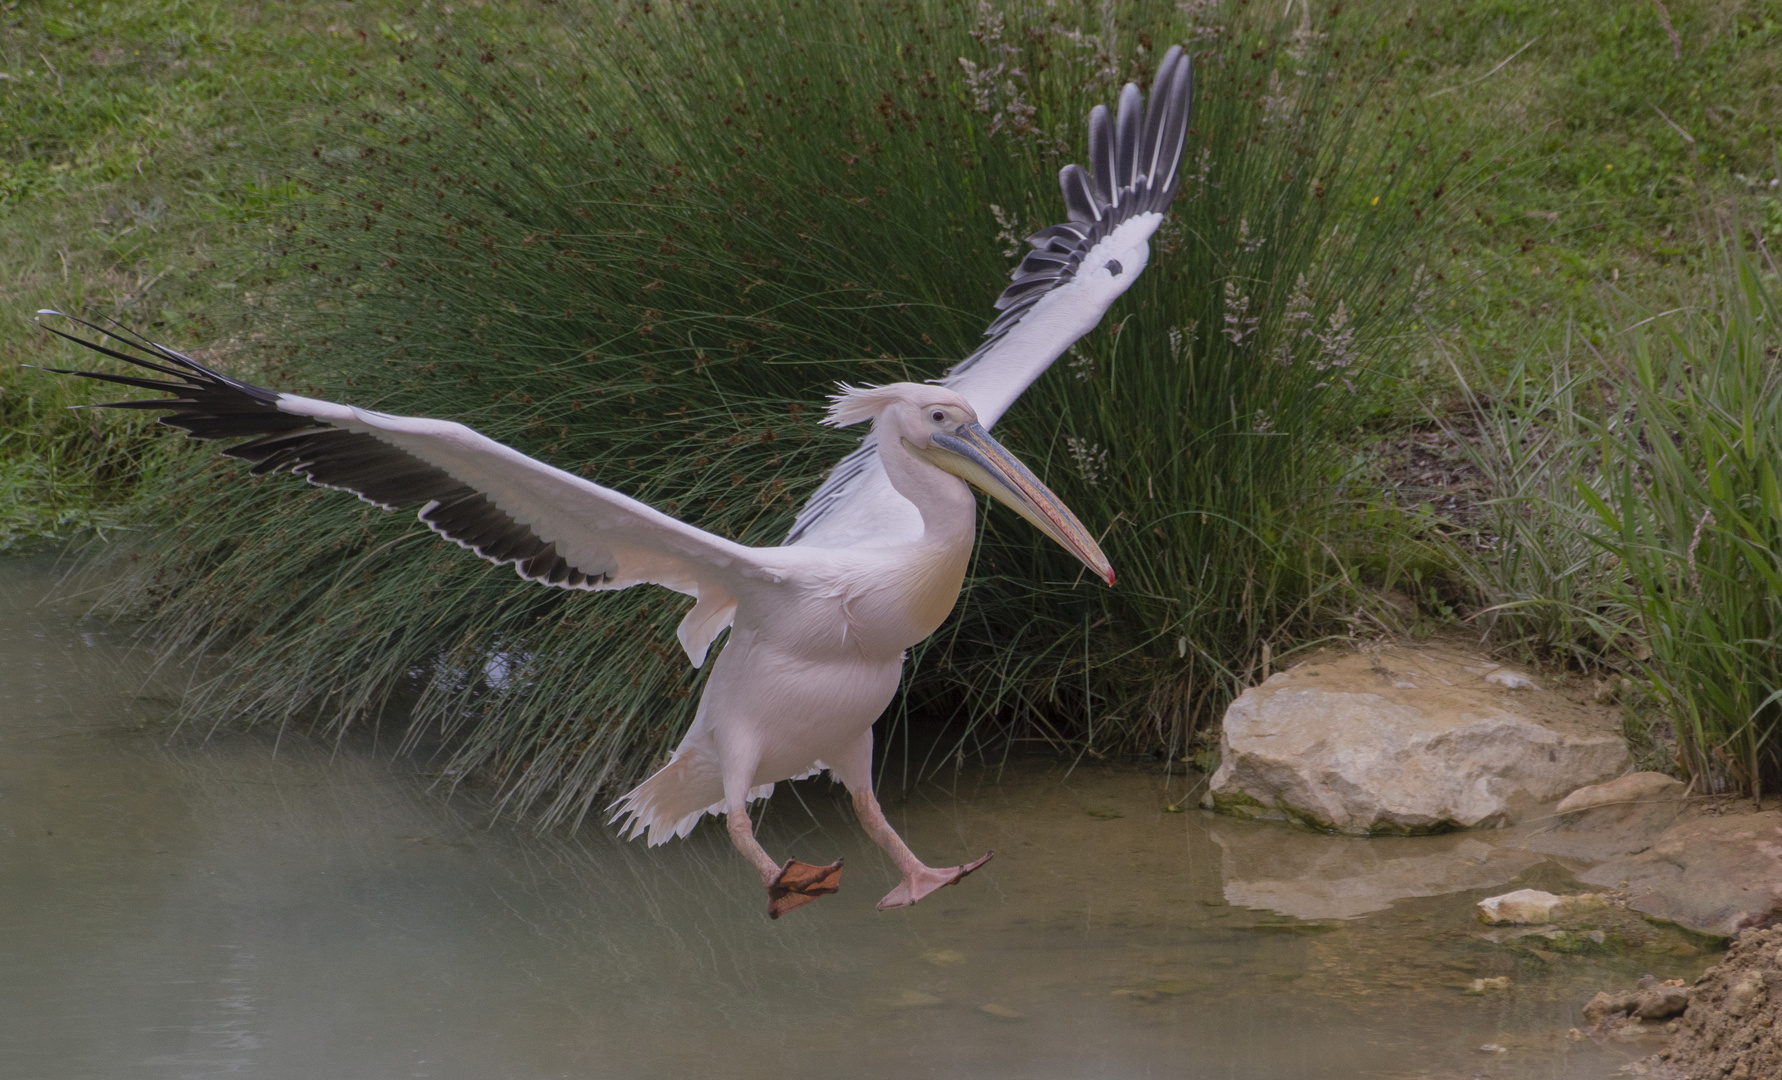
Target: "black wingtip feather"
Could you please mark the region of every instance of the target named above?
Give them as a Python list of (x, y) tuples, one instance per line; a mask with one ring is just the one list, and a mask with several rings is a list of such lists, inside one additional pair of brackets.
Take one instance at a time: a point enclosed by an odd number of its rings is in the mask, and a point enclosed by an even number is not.
[(1141, 178), (1138, 174), (1137, 164), (1140, 147), (1143, 110), (1142, 96), (1135, 84), (1127, 83), (1121, 91), (1117, 118), (1116, 143), (1115, 206), (1123, 201), (1138, 198), (1142, 194), (1135, 188)]
[(44, 330), (101, 355), (170, 377), (166, 380), (72, 369), (47, 369), (59, 373), (174, 395), (163, 399), (106, 403), (95, 407), (164, 411), (160, 421), (199, 439), (247, 438), (221, 453), (251, 463), (250, 474), (261, 475), (287, 471), (317, 486), (348, 492), (389, 511), (424, 502), (420, 517), (430, 529), (498, 564), (512, 562), (521, 577), (572, 589), (593, 590), (613, 579), (608, 572), (588, 573), (571, 565), (556, 549), (461, 480), (374, 436), (342, 429), (315, 418), (280, 409), (278, 392), (228, 377), (180, 353), (121, 328), (108, 329), (64, 313), (43, 310), (119, 343), (118, 349), (41, 323)]
[[(1116, 204), (1117, 196), (1114, 180), (1117, 169), (1115, 160), (1117, 151), (1114, 126), (1106, 105), (1096, 105), (1091, 111), (1089, 118), (1089, 170), (1092, 189), (1098, 204), (1097, 209)], [(1098, 220), (1102, 215), (1098, 212), (1090, 220)]]

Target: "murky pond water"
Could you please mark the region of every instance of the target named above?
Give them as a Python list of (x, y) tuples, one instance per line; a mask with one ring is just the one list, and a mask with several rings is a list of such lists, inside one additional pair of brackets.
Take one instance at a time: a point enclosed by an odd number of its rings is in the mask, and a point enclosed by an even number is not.
[[(441, 800), (404, 761), (250, 734), (168, 738), (177, 688), (146, 679), (147, 658), (69, 604), (41, 604), (52, 580), (45, 562), (0, 560), (0, 1076), (7, 1077), (805, 1077), (1596, 1078), (1652, 1047), (1566, 1041), (1590, 991), (1642, 972), (1692, 978), (1709, 959), (1674, 934), (1647, 931), (1632, 950), (1488, 941), (1469, 905), (1511, 879), (1564, 885), (1564, 870), (1466, 837), (1347, 841), (1163, 809), (1186, 792), (1154, 767), (1021, 763), (924, 788), (892, 809), (895, 822), (930, 861), (999, 851), (980, 875), (909, 910), (880, 915), (872, 905), (896, 878), (823, 781), (780, 793), (763, 825), (769, 850), (817, 861), (846, 856), (843, 891), (777, 923), (719, 827), (652, 851), (587, 826), (570, 841), (490, 823), (475, 799)], [(1471, 980), (1500, 976), (1509, 988), (1468, 996)]]

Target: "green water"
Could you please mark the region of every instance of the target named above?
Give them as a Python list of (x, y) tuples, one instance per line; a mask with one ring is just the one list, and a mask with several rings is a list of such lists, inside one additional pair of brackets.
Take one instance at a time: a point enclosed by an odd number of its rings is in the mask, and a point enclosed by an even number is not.
[[(1591, 991), (1637, 971), (1691, 977), (1708, 959), (1663, 932), (1626, 951), (1561, 952), (1486, 941), (1469, 905), (1513, 877), (1564, 876), (1559, 868), (1503, 856), (1474, 836), (1355, 842), (1165, 809), (1187, 786), (1154, 766), (1017, 762), (1000, 771), (969, 770), (891, 802), (893, 822), (931, 863), (998, 850), (989, 868), (911, 910), (879, 914), (872, 905), (896, 878), (823, 780), (780, 790), (762, 826), (769, 850), (818, 862), (846, 856), (842, 893), (770, 923), (759, 887), (714, 822), (661, 849), (617, 842), (600, 826), (553, 838), (491, 821), (477, 797), (430, 794), (420, 765), (359, 748), (336, 750), (290, 734), (170, 734), (178, 678), (149, 678), (147, 656), (71, 602), (43, 603), (53, 578), (43, 561), (0, 562), (0, 1078), (780, 1077), (1601, 1078), (1654, 1045), (1567, 1041)], [(1469, 996), (1471, 979), (1503, 975), (1509, 989)], [(1259, 903), (1313, 917), (1306, 921), (1242, 905)]]

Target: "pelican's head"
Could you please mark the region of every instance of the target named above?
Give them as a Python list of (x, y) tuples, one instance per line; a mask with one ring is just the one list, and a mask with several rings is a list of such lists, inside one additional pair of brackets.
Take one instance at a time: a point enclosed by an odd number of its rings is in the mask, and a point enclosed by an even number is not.
[(880, 446), (901, 445), (918, 460), (956, 476), (1010, 507), (1071, 553), (1111, 586), (1115, 581), (1114, 571), (1093, 537), (1070, 510), (1023, 465), (979, 424), (975, 410), (963, 396), (947, 388), (930, 384), (900, 383), (874, 387), (840, 386), (840, 393), (833, 396), (825, 424), (841, 427), (870, 420)]

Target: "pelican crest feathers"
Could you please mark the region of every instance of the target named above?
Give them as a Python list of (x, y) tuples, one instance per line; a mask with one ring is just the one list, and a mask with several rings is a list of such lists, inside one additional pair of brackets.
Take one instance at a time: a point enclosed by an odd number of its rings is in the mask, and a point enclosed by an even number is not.
[(909, 388), (907, 383), (876, 386), (856, 386), (838, 383), (838, 393), (830, 396), (827, 414), (822, 421), (827, 426), (844, 427), (872, 420), (889, 404), (902, 400), (902, 394)]

